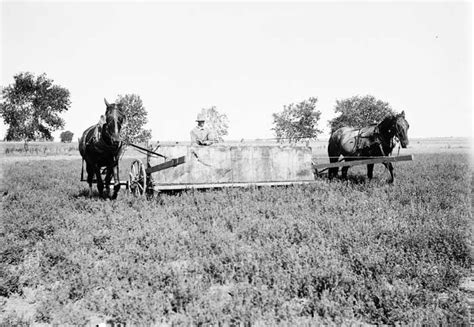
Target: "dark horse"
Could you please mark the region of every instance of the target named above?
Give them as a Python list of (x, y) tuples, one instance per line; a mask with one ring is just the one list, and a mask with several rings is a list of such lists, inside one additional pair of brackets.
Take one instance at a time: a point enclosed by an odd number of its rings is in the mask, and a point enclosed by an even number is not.
[[(118, 163), (122, 148), (122, 142), (120, 137), (120, 133), (122, 126), (125, 121), (125, 117), (120, 104), (110, 104), (104, 99), (106, 105), (105, 124), (100, 123), (86, 129), (79, 141), (79, 150), (82, 157), (86, 163), (87, 179), (90, 190), (90, 196), (92, 196), (92, 185), (94, 174), (96, 177), (98, 190), (101, 197), (104, 197), (104, 184), (105, 182), (106, 192), (105, 197), (108, 197), (110, 192), (110, 180), (114, 177), (114, 191), (112, 199), (115, 199), (120, 188), (119, 179)], [(104, 181), (102, 181), (100, 168), (106, 167), (106, 175)]]
[[(349, 127), (342, 127), (332, 132), (331, 136), (329, 140), (328, 151), (329, 158), (331, 163), (338, 161), (341, 154), (345, 161), (350, 161), (369, 157), (384, 156), (389, 156), (395, 146), (394, 136), (400, 141), (402, 148), (406, 148), (409, 142), (407, 132), (409, 125), (405, 118), (403, 110), (401, 114), (386, 116), (380, 123), (358, 129)], [(391, 177), (388, 183), (392, 183), (394, 179), (393, 170), (393, 165), (389, 162), (384, 164), (389, 170)], [(373, 176), (373, 172), (374, 164), (367, 164), (367, 175), (370, 180)], [(329, 179), (338, 175), (338, 168), (329, 168)], [(347, 172), (349, 167), (342, 167), (342, 177), (347, 179)]]

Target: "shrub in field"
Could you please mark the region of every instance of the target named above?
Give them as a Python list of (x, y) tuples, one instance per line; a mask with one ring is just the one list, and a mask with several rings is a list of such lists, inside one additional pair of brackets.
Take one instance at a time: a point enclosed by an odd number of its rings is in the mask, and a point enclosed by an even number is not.
[(72, 141), (73, 137), (74, 134), (70, 131), (65, 131), (60, 134), (61, 143), (62, 142), (66, 143), (70, 143)]
[(274, 127), (272, 128), (275, 132), (278, 142), (282, 141), (297, 142), (301, 140), (316, 139), (317, 137), (322, 131), (317, 128), (317, 124), (320, 118), (321, 112), (315, 109), (318, 99), (314, 97), (310, 97), (310, 98), (299, 103), (295, 104), (294, 103), (284, 106), (284, 110), (282, 112), (272, 114)]
[(54, 324), (85, 324), (91, 316), (101, 315), (138, 325), (181, 324), (232, 324), (305, 325), (365, 323), (447, 325), (467, 323), (467, 308), (464, 296), (456, 289), (460, 279), (468, 273), (471, 262), (467, 249), (469, 213), (468, 155), (420, 155), (418, 161), (400, 166), (396, 185), (388, 185), (382, 180), (367, 182), (319, 181), (313, 185), (254, 189), (227, 189), (204, 192), (185, 192), (174, 196), (162, 195), (158, 201), (147, 201), (122, 193), (117, 202), (84, 197), (86, 187), (77, 181), (80, 162), (68, 161), (24, 163), (7, 167), (5, 177), (9, 195), (2, 198), (4, 213), (1, 239), (2, 245), (0, 295), (21, 294), (24, 289), (35, 289), (36, 321)]
[(355, 96), (341, 100), (336, 100), (336, 104), (334, 110), (338, 116), (328, 122), (332, 132), (342, 127), (349, 126), (360, 128), (382, 121), (384, 117), (390, 114), (395, 114), (389, 103), (383, 101), (375, 98), (375, 96), (367, 95), (365, 96)]
[(125, 123), (121, 131), (121, 136), (123, 142), (130, 143), (148, 143), (151, 138), (151, 130), (147, 129), (143, 129), (148, 120), (148, 114), (139, 95), (135, 94), (127, 94), (125, 95), (119, 95), (116, 100), (116, 103), (121, 105), (126, 118)]
[(224, 136), (228, 135), (229, 121), (227, 115), (224, 113), (220, 113), (215, 106), (212, 106), (208, 108), (202, 108), (198, 116), (204, 117), (205, 121), (206, 128), (210, 133), (213, 139), (217, 142), (224, 142)]

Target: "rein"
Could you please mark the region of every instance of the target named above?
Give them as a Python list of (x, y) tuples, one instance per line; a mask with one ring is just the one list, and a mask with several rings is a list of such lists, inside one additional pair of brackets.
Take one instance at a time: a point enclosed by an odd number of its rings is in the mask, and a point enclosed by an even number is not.
[(118, 145), (111, 144), (106, 141), (105, 134), (109, 141), (110, 140), (112, 139), (106, 133), (105, 129), (103, 127), (101, 134), (101, 139), (102, 141), (100, 145), (99, 146), (97, 145), (101, 142), (100, 141), (95, 144), (96, 150), (98, 150), (101, 148), (105, 148), (106, 150), (114, 153), (114, 155), (118, 154), (122, 148), (124, 144), (121, 140), (118, 144)]

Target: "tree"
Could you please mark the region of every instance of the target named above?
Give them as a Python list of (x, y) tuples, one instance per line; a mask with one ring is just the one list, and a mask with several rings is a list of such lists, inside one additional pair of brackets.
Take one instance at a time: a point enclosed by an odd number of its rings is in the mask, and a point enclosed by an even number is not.
[(296, 104), (292, 103), (284, 106), (284, 110), (282, 112), (273, 114), (273, 121), (274, 127), (271, 129), (275, 131), (278, 141), (287, 140), (290, 142), (296, 142), (302, 139), (316, 139), (321, 132), (317, 127), (317, 124), (320, 118), (321, 112), (316, 109), (317, 98), (311, 97), (308, 99)]
[(207, 129), (208, 129), (215, 140), (221, 142), (225, 139), (222, 138), (228, 134), (228, 130), (229, 126), (227, 114), (222, 114), (218, 112), (215, 106), (208, 108), (202, 108), (200, 113), (206, 120), (205, 124)]
[(74, 134), (70, 131), (65, 131), (60, 134), (60, 136), (61, 142), (66, 143), (70, 143), (72, 140)]
[(6, 87), (2, 91), (2, 101), (0, 105), (0, 113), (5, 123), (8, 127), (5, 139), (9, 141), (12, 140), (23, 140), (26, 142), (32, 140), (52, 140), (52, 132), (63, 127), (65, 123), (59, 114), (68, 110), (70, 106), (70, 92), (65, 88), (58, 85), (54, 85), (52, 79), (47, 78), (46, 73), (36, 77), (31, 73), (27, 72), (18, 74), (14, 76), (14, 83)]
[(336, 101), (335, 112), (341, 114), (328, 122), (332, 132), (343, 126), (349, 126), (357, 128), (361, 128), (361, 127), (376, 123), (382, 120), (387, 114), (395, 114), (388, 102), (381, 101), (370, 95), (364, 96), (354, 96), (350, 98)]
[(125, 95), (119, 95), (116, 101), (117, 104), (121, 104), (126, 117), (126, 121), (121, 131), (122, 138), (125, 142), (132, 143), (147, 143), (151, 138), (151, 130), (142, 128), (148, 121), (147, 116), (147, 112), (140, 97), (135, 94), (129, 94)]

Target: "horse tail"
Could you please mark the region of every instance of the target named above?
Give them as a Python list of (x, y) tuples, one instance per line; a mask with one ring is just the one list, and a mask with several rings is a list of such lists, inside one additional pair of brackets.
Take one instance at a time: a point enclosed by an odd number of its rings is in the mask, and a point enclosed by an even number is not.
[[(328, 143), (328, 151), (329, 161), (330, 163), (337, 162), (339, 157), (341, 153), (340, 146), (340, 133), (335, 133), (338, 131), (334, 129), (331, 133)], [(339, 168), (335, 167), (333, 168), (329, 168), (328, 171), (329, 178), (331, 178), (337, 176)]]
[(83, 136), (78, 139), (78, 149), (80, 153), (82, 158), (84, 158), (85, 152), (85, 147), (83, 143), (84, 143), (84, 136)]
[(329, 139), (328, 146), (328, 153), (329, 159), (331, 163), (334, 162), (338, 161), (338, 158), (341, 153), (340, 148), (340, 144), (339, 135), (334, 132), (336, 131), (333, 131)]

